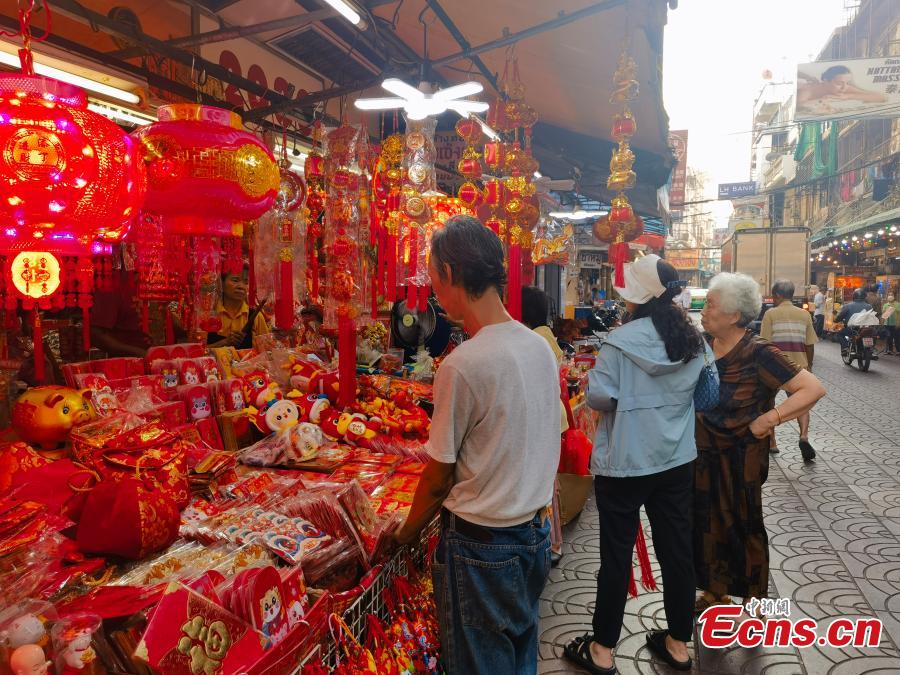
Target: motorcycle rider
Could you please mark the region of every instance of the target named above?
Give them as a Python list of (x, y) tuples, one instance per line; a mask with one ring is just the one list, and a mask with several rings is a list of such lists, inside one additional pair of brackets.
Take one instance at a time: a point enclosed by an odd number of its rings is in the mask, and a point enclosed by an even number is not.
[(843, 327), (841, 331), (841, 348), (843, 354), (849, 347), (849, 339), (850, 331), (847, 325), (848, 322), (855, 314), (873, 309), (872, 305), (865, 301), (865, 293), (863, 289), (856, 289), (853, 294), (852, 301), (843, 305), (835, 320), (838, 323), (842, 323)]

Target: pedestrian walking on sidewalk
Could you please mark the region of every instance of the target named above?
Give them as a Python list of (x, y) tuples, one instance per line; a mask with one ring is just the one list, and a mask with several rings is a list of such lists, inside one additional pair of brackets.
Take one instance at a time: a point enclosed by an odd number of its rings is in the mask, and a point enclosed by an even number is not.
[(440, 537), (432, 570), (444, 662), (449, 675), (530, 675), (537, 671), (539, 603), (550, 569), (549, 513), (560, 456), (560, 397), (557, 363), (545, 339), (509, 316), (501, 299), (506, 280), (503, 246), (496, 234), (475, 218), (457, 215), (432, 236), (429, 271), (436, 296), (450, 319), (461, 320), (470, 338), (446, 357), (434, 381), (435, 404), (427, 450), (430, 456), (406, 521), (395, 536), (398, 543), (410, 543), (440, 511)]
[(692, 663), (686, 644), (692, 638), (694, 589), (691, 543), (695, 413), (693, 395), (702, 370), (714, 357), (685, 311), (673, 302), (683, 287), (673, 266), (655, 255), (648, 255), (625, 267), (625, 288), (615, 288), (624, 301), (632, 320), (611, 333), (589, 375), (586, 402), (591, 408), (605, 412), (597, 431), (591, 461), (600, 525), (600, 560), (592, 632), (573, 640), (564, 650), (565, 657), (594, 674), (616, 673), (612, 653), (620, 637), (632, 564), (632, 554), (640, 522), (640, 508), (644, 506), (651, 525), (655, 551), (661, 567), (667, 628), (647, 634), (648, 647), (658, 657), (677, 670), (690, 670)]
[[(764, 315), (759, 336), (771, 342), (798, 368), (811, 371), (817, 339), (811, 317), (807, 311), (793, 305), (795, 286), (790, 280), (780, 280), (775, 283), (772, 289), (775, 306)], [(805, 412), (797, 418), (800, 430), (799, 445), (803, 459), (807, 462), (814, 460), (816, 453), (808, 438), (810, 422), (810, 412)], [(779, 452), (773, 435), (771, 452)]]
[(900, 302), (895, 301), (895, 296), (891, 294), (887, 296), (886, 301), (883, 307), (882, 314), (887, 332), (887, 336), (886, 353), (890, 355), (900, 355)]
[[(762, 487), (768, 475), (770, 438), (776, 426), (808, 412), (826, 392), (816, 377), (806, 370), (801, 370), (775, 346), (747, 330), (747, 326), (759, 315), (762, 300), (757, 282), (747, 275), (723, 273), (712, 280), (701, 319), (715, 354), (720, 380), (718, 408), (698, 414), (696, 428), (697, 450), (694, 496), (694, 558), (697, 586), (703, 591), (696, 604), (698, 612), (713, 604), (731, 602), (731, 596), (749, 599), (765, 597), (768, 591), (769, 573), (768, 540), (763, 518)], [(779, 388), (792, 395), (781, 406), (773, 407)]]
[(821, 339), (823, 334), (824, 326), (825, 314), (826, 298), (824, 294), (818, 287), (814, 287), (815, 291), (813, 298), (814, 310), (813, 319), (816, 336)]

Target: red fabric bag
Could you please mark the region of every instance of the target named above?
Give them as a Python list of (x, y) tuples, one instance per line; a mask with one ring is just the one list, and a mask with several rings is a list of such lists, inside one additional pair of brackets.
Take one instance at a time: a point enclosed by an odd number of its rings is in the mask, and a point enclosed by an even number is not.
[(107, 480), (100, 483), (88, 494), (77, 530), (76, 540), (79, 550), (88, 554), (112, 555), (133, 560), (142, 559), (151, 553), (163, 550), (173, 543), (178, 536), (181, 512), (167, 491), (154, 485), (148, 480), (142, 480), (135, 477), (127, 477), (116, 480)]
[(560, 397), (566, 412), (569, 428), (562, 435), (560, 461), (558, 472), (579, 475), (590, 475), (589, 466), (593, 445), (591, 439), (582, 431), (576, 427), (568, 396), (568, 390), (565, 379), (561, 378), (560, 383)]

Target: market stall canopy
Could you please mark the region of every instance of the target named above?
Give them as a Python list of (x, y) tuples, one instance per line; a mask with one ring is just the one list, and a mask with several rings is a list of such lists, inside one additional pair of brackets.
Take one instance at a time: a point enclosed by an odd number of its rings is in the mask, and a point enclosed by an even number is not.
[(214, 105), (217, 98), (243, 110), (244, 121), (282, 124), (286, 113), (308, 117), (315, 105), (336, 117), (342, 105), (360, 96), (381, 95), (380, 82), (391, 75), (415, 85), (421, 78), (437, 81), (439, 87), (475, 78), (485, 84), (484, 101), (494, 97), (510, 51), (514, 48), (528, 102), (536, 108), (541, 120), (535, 134), (535, 155), (554, 178), (575, 178), (583, 192), (606, 202), (609, 197), (604, 185), (611, 149), (610, 126), (617, 107), (609, 103), (613, 73), (627, 38), (630, 52), (637, 64), (640, 95), (632, 106), (638, 127), (633, 141), (639, 182), (633, 198), (639, 211), (652, 214), (656, 209), (655, 189), (666, 182), (672, 162), (661, 87), (663, 32), (669, 8), (677, 6), (675, 0), (562, 0), (551, 2), (452, 0), (354, 0), (362, 21), (354, 26), (322, 0), (182, 0), (132, 9), (120, 0), (48, 0), (56, 16), (54, 31), (63, 47), (84, 52), (97, 49), (109, 66), (123, 65), (155, 82), (174, 81), (169, 91), (183, 97), (199, 82), (204, 101)]

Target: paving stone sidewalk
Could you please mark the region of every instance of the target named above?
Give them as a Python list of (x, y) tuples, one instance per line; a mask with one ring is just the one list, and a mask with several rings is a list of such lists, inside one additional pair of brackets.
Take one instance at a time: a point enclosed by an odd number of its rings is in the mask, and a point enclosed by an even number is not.
[[(696, 636), (691, 646), (697, 673), (848, 675), (900, 673), (900, 357), (883, 356), (866, 374), (841, 364), (837, 344), (822, 343), (817, 349), (814, 371), (830, 392), (814, 411), (810, 439), (819, 453), (816, 462), (806, 465), (799, 454), (796, 425), (786, 425), (777, 432), (781, 453), (772, 457), (768, 481), (764, 487), (764, 510), (769, 537), (771, 569), (770, 597), (792, 599), (792, 617), (810, 617), (827, 623), (835, 617), (880, 617), (885, 627), (879, 648), (732, 649), (714, 650), (700, 646)], [(582, 672), (561, 657), (567, 641), (589, 630), (594, 603), (596, 573), (599, 563), (596, 509), (591, 499), (582, 515), (565, 529), (563, 561), (552, 573), (542, 598), (539, 674)], [(645, 592), (627, 602), (623, 634), (617, 649), (616, 662), (620, 674), (676, 672), (653, 660), (645, 645), (645, 632), (665, 625), (661, 590)], [(661, 579), (645, 521), (649, 547), (657, 582)]]

